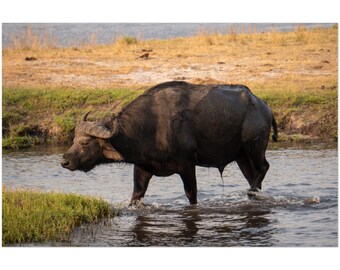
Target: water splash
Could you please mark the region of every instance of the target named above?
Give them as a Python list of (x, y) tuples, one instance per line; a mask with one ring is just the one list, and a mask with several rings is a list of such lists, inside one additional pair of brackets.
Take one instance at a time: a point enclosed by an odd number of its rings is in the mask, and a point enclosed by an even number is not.
[(320, 203), (321, 200), (320, 197), (316, 196), (311, 196), (313, 197), (309, 197), (304, 200), (304, 203), (307, 204), (316, 204)]

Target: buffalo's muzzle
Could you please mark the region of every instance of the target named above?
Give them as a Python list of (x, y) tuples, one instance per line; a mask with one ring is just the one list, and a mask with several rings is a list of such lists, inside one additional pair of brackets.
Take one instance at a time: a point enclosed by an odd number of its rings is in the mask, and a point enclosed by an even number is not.
[(61, 161), (61, 166), (64, 168), (69, 168), (70, 164), (70, 162), (68, 160), (64, 159)]

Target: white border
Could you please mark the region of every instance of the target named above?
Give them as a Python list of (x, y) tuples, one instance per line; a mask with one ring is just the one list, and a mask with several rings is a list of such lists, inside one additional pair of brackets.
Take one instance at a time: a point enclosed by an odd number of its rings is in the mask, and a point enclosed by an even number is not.
[(177, 0), (169, 0), (165, 1), (157, 0), (124, 0), (119, 1), (99, 0), (84, 0), (80, 1), (62, 0), (55, 1), (37, 0), (11, 0), (11, 1), (0, 1), (0, 13), (2, 22), (235, 22), (233, 23), (242, 22), (290, 22), (294, 23), (303, 22), (308, 22), (331, 23), (339, 21), (338, 3), (334, 0), (325, 0), (321, 1), (311, 0), (300, 1), (296, 0), (274, 1), (276, 0), (235, 0), (231, 1), (211, 0), (197, 0), (193, 1)]

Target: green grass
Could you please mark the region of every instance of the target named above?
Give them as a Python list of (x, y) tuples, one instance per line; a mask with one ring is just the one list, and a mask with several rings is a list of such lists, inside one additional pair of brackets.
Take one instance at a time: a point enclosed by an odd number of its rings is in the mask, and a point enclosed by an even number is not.
[(84, 196), (76, 194), (66, 194), (55, 192), (44, 192), (35, 190), (17, 189), (7, 189), (3, 186), (2, 195), (2, 245), (5, 246), (10, 244), (30, 242), (59, 241), (68, 240), (73, 229), (83, 223), (96, 222), (101, 218), (112, 215), (112, 209), (108, 202), (101, 199), (88, 196)]
[(302, 106), (313, 107), (323, 107), (324, 105), (329, 106), (332, 108), (336, 108), (337, 102), (337, 91), (331, 90), (320, 91), (318, 92), (313, 91), (289, 92), (283, 92), (285, 91), (279, 92), (275, 91), (271, 92), (262, 89), (258, 90), (255, 87), (254, 91), (259, 97), (269, 104), (271, 108), (285, 108), (283, 109), (292, 108), (299, 108)]
[[(84, 113), (92, 111), (91, 117), (98, 118), (111, 114), (113, 109), (117, 109), (116, 106), (120, 107), (130, 102), (144, 91), (140, 90), (126, 89), (91, 90), (85, 89), (41, 89), (19, 88), (3, 88), (2, 118), (3, 134), (3, 148), (15, 149), (27, 147), (38, 143), (49, 144), (63, 144), (67, 143), (72, 132)], [(34, 137), (42, 137), (36, 141)]]
[(28, 148), (38, 143), (38, 138), (29, 136), (13, 136), (11, 137), (3, 138), (2, 143), (2, 147), (6, 149), (21, 149)]

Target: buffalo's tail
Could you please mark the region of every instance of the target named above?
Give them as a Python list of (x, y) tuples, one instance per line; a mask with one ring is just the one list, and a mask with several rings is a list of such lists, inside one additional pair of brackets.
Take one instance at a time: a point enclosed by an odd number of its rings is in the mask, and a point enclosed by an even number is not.
[(272, 135), (272, 140), (275, 142), (279, 141), (278, 140), (278, 135), (277, 124), (274, 116), (273, 114), (272, 121), (272, 125), (274, 133)]

